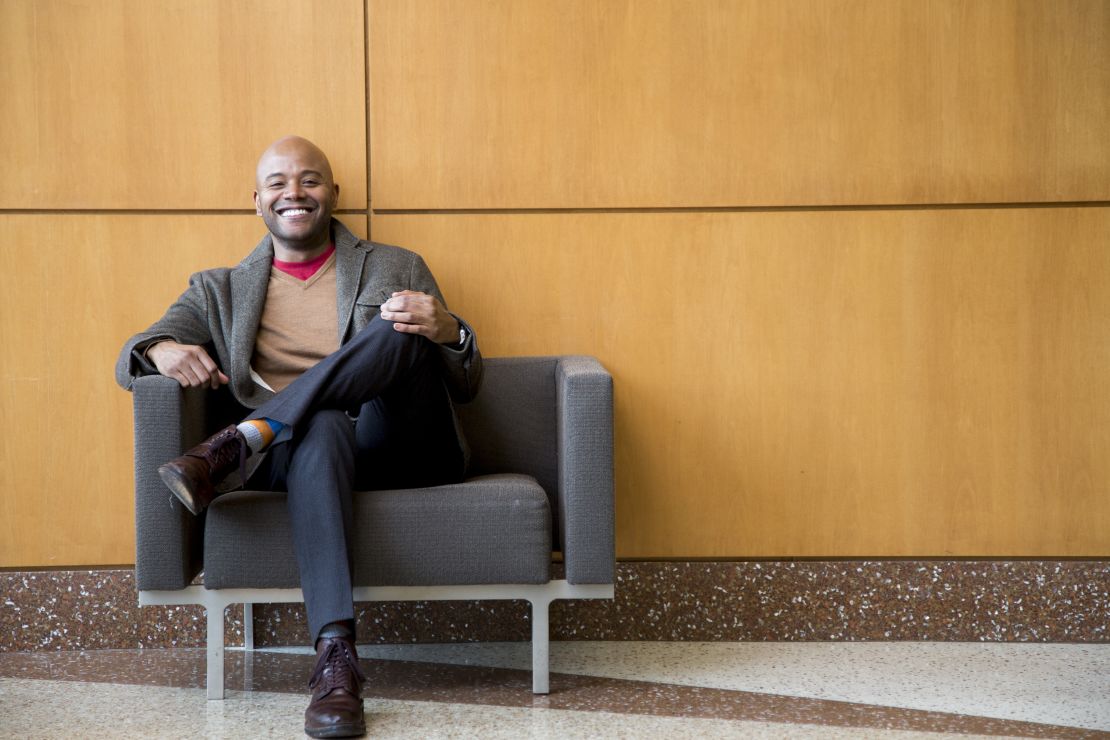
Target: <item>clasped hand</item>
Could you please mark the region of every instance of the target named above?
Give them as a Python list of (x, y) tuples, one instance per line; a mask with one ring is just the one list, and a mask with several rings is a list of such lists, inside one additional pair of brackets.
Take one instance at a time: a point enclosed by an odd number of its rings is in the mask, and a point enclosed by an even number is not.
[(196, 345), (184, 345), (171, 340), (164, 340), (150, 346), (146, 353), (149, 360), (153, 362), (159, 373), (177, 380), (182, 387), (197, 387), (208, 386), (214, 389), (229, 382), (228, 378), (218, 367), (203, 347)]
[(407, 290), (392, 293), (391, 297), (380, 306), (380, 315), (383, 320), (394, 322), (394, 329), (401, 332), (421, 335), (437, 343), (444, 344), (458, 342), (459, 324), (436, 297), (423, 293)]

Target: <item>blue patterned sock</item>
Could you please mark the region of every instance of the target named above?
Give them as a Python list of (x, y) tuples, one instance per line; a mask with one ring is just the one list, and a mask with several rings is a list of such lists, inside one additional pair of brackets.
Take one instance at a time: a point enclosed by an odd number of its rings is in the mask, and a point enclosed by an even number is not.
[(249, 420), (239, 424), (237, 428), (243, 435), (252, 453), (257, 453), (263, 450), (271, 443), (284, 427), (282, 423), (266, 418), (261, 419)]

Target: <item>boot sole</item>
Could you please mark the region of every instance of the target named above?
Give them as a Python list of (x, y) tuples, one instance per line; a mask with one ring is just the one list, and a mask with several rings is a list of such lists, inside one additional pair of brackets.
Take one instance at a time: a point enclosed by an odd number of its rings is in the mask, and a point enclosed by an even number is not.
[(338, 725), (315, 729), (311, 729), (306, 726), (304, 731), (308, 736), (316, 738), (330, 738), (357, 737), (365, 734), (365, 722), (355, 724), (350, 724)]
[(199, 516), (200, 512), (196, 504), (195, 498), (189, 489), (184, 478), (177, 473), (174, 469), (164, 465), (158, 468), (158, 473), (161, 479), (186, 509), (194, 516)]

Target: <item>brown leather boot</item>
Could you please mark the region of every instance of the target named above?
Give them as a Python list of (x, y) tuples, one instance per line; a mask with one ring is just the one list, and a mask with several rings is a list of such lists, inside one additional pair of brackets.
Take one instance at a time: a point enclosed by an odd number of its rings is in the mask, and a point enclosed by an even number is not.
[(238, 465), (242, 476), (249, 450), (244, 437), (234, 425), (230, 425), (182, 455), (159, 467), (158, 472), (162, 480), (193, 515), (199, 515), (216, 496), (215, 486)]
[(361, 736), (366, 732), (361, 691), (365, 677), (359, 667), (354, 643), (349, 637), (321, 637), (316, 648), (318, 660), (309, 683), (314, 695), (305, 713), (305, 733), (314, 738), (329, 738)]

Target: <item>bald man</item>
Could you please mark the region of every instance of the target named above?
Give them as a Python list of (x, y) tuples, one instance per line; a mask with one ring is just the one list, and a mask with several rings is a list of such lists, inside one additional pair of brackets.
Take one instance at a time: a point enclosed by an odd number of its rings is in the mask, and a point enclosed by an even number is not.
[(471, 327), (447, 310), (432, 274), (417, 253), (358, 239), (331, 216), (340, 195), (327, 156), (310, 141), (292, 136), (279, 139), (262, 154), (256, 172), (255, 207), (270, 232), (237, 267), (206, 270), (190, 277), (189, 287), (155, 324), (126, 342), (116, 369), (118, 382), (129, 390), (135, 377), (159, 372), (186, 387), (228, 387), (247, 417), (158, 468), (166, 487), (191, 514), (199, 515), (232, 480), (249, 478), (250, 489), (286, 491), (295, 548), (317, 662), (309, 682), (314, 694), (306, 713), (305, 732), (316, 738), (363, 735), (362, 674), (357, 664), (351, 578), (352, 490), (437, 485), (461, 480), (465, 470), (465, 443), (458, 435), (452, 403), (469, 401), (477, 392), (481, 378), (481, 358)]

